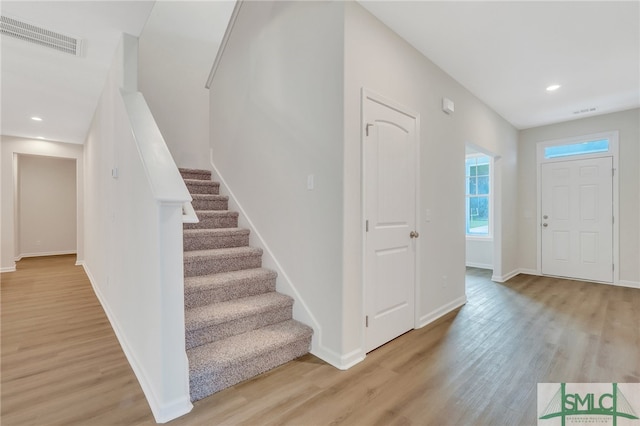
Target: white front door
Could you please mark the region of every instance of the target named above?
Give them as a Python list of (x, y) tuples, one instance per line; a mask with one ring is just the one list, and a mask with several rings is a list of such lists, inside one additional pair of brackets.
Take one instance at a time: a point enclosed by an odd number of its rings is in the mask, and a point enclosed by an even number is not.
[(417, 157), (417, 115), (407, 113), (383, 100), (365, 95), (363, 100), (364, 138), (364, 182), (366, 231), (365, 236), (365, 266), (366, 346), (367, 352), (414, 328), (416, 241), (416, 181)]
[(541, 270), (543, 274), (548, 275), (604, 282), (613, 282), (613, 196), (612, 157), (602, 157), (598, 158), (546, 163), (541, 165)]

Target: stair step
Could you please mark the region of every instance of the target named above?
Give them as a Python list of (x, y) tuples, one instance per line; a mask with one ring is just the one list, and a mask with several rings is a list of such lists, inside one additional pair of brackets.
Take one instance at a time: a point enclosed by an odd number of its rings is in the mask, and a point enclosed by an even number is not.
[(217, 228), (213, 229), (189, 229), (183, 231), (183, 243), (184, 251), (188, 251), (212, 249), (238, 247), (248, 246), (249, 242), (249, 230), (240, 228)]
[(196, 401), (254, 376), (262, 373), (308, 353), (310, 346), (312, 329), (294, 320), (289, 320), (187, 350), (190, 372), (190, 384), (191, 400)]
[(236, 248), (228, 248), (190, 251), (184, 252), (184, 276), (189, 277), (241, 270), (257, 268), (261, 267), (261, 263), (262, 249), (250, 247), (240, 247)]
[(293, 301), (291, 297), (275, 292), (267, 293), (189, 309), (185, 311), (186, 343), (186, 349), (206, 344), (291, 319)]
[(256, 268), (215, 274), (198, 276), (185, 278), (184, 282), (185, 300), (185, 306), (187, 309), (214, 303), (222, 302), (233, 299), (247, 297), (269, 292), (275, 291), (277, 272), (262, 268)]
[(184, 229), (194, 229), (217, 228), (234, 228), (238, 226), (238, 212), (234, 212), (226, 210), (201, 210), (195, 212), (200, 222), (196, 223), (184, 223)]
[(202, 210), (228, 210), (228, 196), (208, 194), (192, 194), (192, 205), (195, 211)]
[(207, 180), (211, 180), (211, 171), (202, 169), (179, 168), (179, 171), (184, 179), (192, 179)]
[(193, 179), (183, 179), (191, 195), (192, 194), (219, 194), (220, 183), (209, 180)]

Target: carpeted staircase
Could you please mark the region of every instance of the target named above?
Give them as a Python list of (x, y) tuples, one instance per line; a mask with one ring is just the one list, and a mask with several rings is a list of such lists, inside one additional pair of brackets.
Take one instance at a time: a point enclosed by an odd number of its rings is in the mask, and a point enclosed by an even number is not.
[(184, 253), (186, 346), (189, 363), (191, 400), (195, 401), (306, 354), (310, 349), (312, 329), (292, 319), (293, 299), (275, 291), (276, 273), (261, 267), (262, 249), (249, 247), (249, 230), (238, 228), (238, 213), (228, 211), (228, 197), (219, 195), (219, 183), (211, 181), (211, 172), (205, 170), (179, 169), (193, 198), (192, 204), (201, 222), (193, 224), (184, 224)]

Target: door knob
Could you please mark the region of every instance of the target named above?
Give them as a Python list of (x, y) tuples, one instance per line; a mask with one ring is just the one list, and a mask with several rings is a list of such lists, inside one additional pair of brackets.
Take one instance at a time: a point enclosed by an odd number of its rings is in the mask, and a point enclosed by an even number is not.
[(548, 219), (548, 215), (544, 215), (543, 218), (544, 219)]
[(417, 238), (419, 237), (419, 233), (415, 231), (411, 231), (409, 236), (411, 237), (409, 238)]
[(549, 225), (547, 223), (543, 223), (542, 225), (543, 227), (547, 227)]

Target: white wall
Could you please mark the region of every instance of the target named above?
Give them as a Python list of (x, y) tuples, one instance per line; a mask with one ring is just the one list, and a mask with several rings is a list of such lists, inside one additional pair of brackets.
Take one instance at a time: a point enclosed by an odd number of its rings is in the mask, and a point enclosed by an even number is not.
[(493, 269), (493, 257), (494, 247), (493, 240), (473, 239), (466, 238), (466, 266), (488, 269)]
[(15, 270), (15, 259), (19, 256), (20, 250), (17, 214), (18, 206), (17, 194), (18, 164), (17, 155), (35, 155), (75, 160), (77, 206), (76, 207), (76, 240), (77, 262), (82, 263), (84, 259), (84, 211), (83, 207), (84, 197), (84, 178), (83, 145), (28, 139), (2, 135), (1, 140), (1, 169), (1, 186), (0, 190), (1, 204), (1, 233), (0, 270), (4, 272)]
[[(135, 65), (137, 59), (135, 55), (136, 39), (125, 35), (117, 51), (85, 143), (86, 185), (86, 252), (85, 269), (158, 422), (164, 422), (190, 411), (188, 364), (185, 347), (182, 227), (182, 203), (191, 198), (140, 94), (135, 92), (135, 73), (125, 65)], [(132, 101), (138, 99), (140, 108), (132, 108)], [(122, 87), (129, 89), (131, 93), (121, 94)], [(156, 182), (167, 182), (168, 190)], [(117, 168), (116, 177), (111, 173)]]
[(18, 199), (19, 257), (76, 253), (77, 240), (76, 165), (75, 159), (69, 159), (27, 155), (18, 155)]
[(139, 41), (139, 89), (144, 95), (176, 163), (181, 167), (209, 169), (209, 91), (204, 88), (234, 5), (235, 1), (157, 1), (154, 6)]
[[(211, 88), (211, 144), (214, 165), (281, 266), (277, 290), (296, 296), (293, 315), (300, 320), (299, 310), (305, 303), (309, 309), (304, 315), (315, 316), (316, 322), (307, 323), (315, 328), (313, 352), (338, 364), (342, 350), (342, 227), (343, 65), (343, 2), (299, 2), (265, 1), (261, 2), (244, 2)], [(315, 189), (307, 190), (307, 176), (315, 176)], [(274, 266), (266, 254), (262, 259), (270, 267)], [(253, 238), (251, 244), (260, 244)]]
[[(513, 127), (355, 2), (345, 2), (345, 81), (344, 208), (343, 283), (344, 287), (343, 350), (348, 353), (362, 352), (363, 321), (362, 302), (363, 298), (362, 273), (361, 151), (360, 96), (361, 88), (366, 87), (419, 113), (421, 122), (420, 157), (419, 251), (419, 299), (416, 304), (419, 318), (418, 325), (426, 324), (465, 301), (465, 256), (464, 177), (465, 144), (469, 143), (500, 156), (495, 162), (494, 240), (501, 248), (501, 256), (494, 260), (496, 278), (503, 278), (517, 270), (515, 216), (517, 195), (515, 186), (516, 174), (517, 132)], [(447, 116), (441, 109), (443, 96), (455, 101), (455, 113)], [(432, 219), (427, 223), (425, 212), (429, 208)]]
[(518, 188), (520, 195), (518, 214), (519, 228), (519, 264), (522, 269), (532, 272), (537, 270), (536, 243), (536, 144), (540, 142), (615, 130), (619, 131), (619, 186), (620, 214), (619, 221), (620, 237), (619, 241), (620, 259), (619, 269), (621, 281), (631, 285), (640, 286), (640, 176), (638, 162), (640, 151), (640, 108), (524, 130), (519, 133)]

